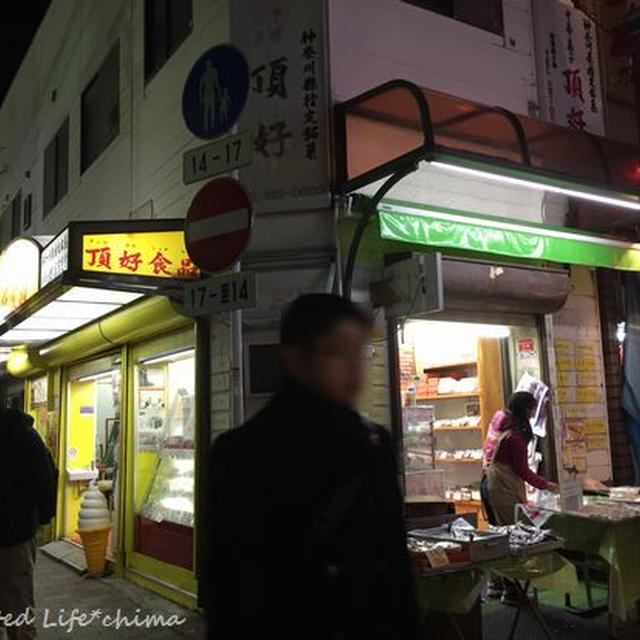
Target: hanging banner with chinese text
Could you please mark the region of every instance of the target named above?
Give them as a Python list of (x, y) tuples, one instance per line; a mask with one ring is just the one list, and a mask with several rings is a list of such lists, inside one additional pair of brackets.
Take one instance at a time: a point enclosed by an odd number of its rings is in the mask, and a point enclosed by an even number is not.
[(249, 98), (238, 123), (238, 130), (251, 132), (253, 161), (251, 165), (240, 169), (238, 176), (249, 192), (255, 211), (260, 213), (298, 209), (313, 209), (328, 206), (330, 202), (327, 131), (328, 111), (328, 91), (326, 85), (324, 35), (325, 8), (323, 0), (265, 0), (259, 3), (248, 0), (234, 0), (231, 6), (232, 42), (245, 56), (249, 63), (250, 77)]
[(604, 134), (603, 105), (598, 52), (597, 29), (595, 22), (584, 13), (557, 0), (534, 0), (532, 4), (538, 85), (542, 119), (568, 127), (600, 135)]

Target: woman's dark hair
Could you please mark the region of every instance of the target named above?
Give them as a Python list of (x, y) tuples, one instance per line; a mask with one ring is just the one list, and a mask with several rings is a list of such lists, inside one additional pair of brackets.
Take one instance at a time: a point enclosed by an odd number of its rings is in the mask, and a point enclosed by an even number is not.
[(529, 419), (529, 413), (536, 403), (535, 397), (531, 393), (523, 391), (517, 391), (511, 397), (508, 404), (508, 410), (512, 418), (515, 425), (525, 437), (528, 443), (533, 439), (533, 433)]
[(290, 346), (306, 350), (312, 349), (318, 339), (332, 331), (337, 325), (346, 320), (352, 320), (358, 323), (364, 328), (368, 330), (372, 327), (372, 318), (366, 310), (350, 300), (334, 294), (307, 294), (299, 297), (290, 304), (284, 311), (281, 322), (280, 331), (280, 340), (281, 346)]

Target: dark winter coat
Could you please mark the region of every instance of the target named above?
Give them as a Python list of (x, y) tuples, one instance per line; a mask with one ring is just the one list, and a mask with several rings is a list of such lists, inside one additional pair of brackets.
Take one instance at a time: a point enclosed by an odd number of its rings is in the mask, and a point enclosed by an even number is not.
[(0, 410), (0, 546), (4, 547), (19, 544), (33, 538), (39, 525), (45, 524), (55, 515), (56, 493), (56, 479), (53, 461), (41, 438), (33, 427), (33, 420), (30, 416), (14, 409)]
[(417, 637), (416, 607), (407, 549), (397, 471), (389, 434), (383, 428), (366, 424), (355, 412), (328, 405), (301, 388), (290, 386), (250, 422), (219, 437), (213, 449), (210, 476), (207, 548), (206, 604), (209, 616), (209, 637), (216, 640), (255, 640), (384, 639), (403, 640)]

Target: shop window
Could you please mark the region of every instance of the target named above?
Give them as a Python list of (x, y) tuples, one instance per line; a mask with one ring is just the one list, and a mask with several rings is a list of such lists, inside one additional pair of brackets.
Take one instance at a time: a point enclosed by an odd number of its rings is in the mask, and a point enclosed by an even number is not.
[(28, 194), (24, 200), (23, 209), (22, 226), (23, 230), (27, 230), (30, 228), (32, 221), (32, 211), (33, 201), (32, 194)]
[[(530, 323), (522, 326), (490, 325), (470, 323), (409, 320), (397, 336), (400, 384), (402, 403), (405, 490), (407, 496), (436, 495), (454, 502), (459, 512), (476, 512), (482, 525), (483, 519), (479, 487), (482, 474), (482, 450), (488, 426), (495, 412), (506, 407), (510, 395), (517, 390), (545, 390), (541, 356), (541, 343), (533, 317)], [(534, 419), (533, 426), (537, 436), (543, 439), (547, 429), (545, 404), (541, 401), (539, 414)], [(546, 462), (541, 455), (533, 455), (534, 445), (530, 462), (535, 471)]]
[(43, 215), (45, 218), (67, 193), (68, 185), (68, 178), (69, 122), (67, 118), (57, 132), (45, 150), (44, 163)]
[(135, 378), (135, 418), (136, 452), (134, 498), (136, 517), (134, 551), (186, 569), (193, 569), (195, 460), (195, 357), (193, 348), (143, 360), (136, 365)]
[(459, 21), (498, 35), (504, 35), (502, 0), (486, 0), (482, 2), (475, 0), (401, 0), (415, 6), (444, 15)]
[(167, 61), (192, 31), (192, 0), (145, 0), (145, 79), (150, 79)]
[(13, 239), (20, 235), (22, 230), (22, 195), (20, 190), (12, 199), (11, 206), (11, 239)]
[(92, 164), (118, 135), (120, 127), (119, 90), (119, 41), (112, 49), (91, 81), (82, 94), (81, 115), (81, 171), (88, 169)]

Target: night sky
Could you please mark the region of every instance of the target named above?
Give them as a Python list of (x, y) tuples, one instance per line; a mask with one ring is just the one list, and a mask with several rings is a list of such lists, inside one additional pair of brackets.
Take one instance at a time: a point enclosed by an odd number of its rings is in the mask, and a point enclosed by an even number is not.
[(3, 21), (3, 28), (0, 40), (0, 105), (3, 101), (13, 79), (43, 17), (51, 0), (22, 0), (22, 2), (11, 2), (11, 11), (7, 11)]

